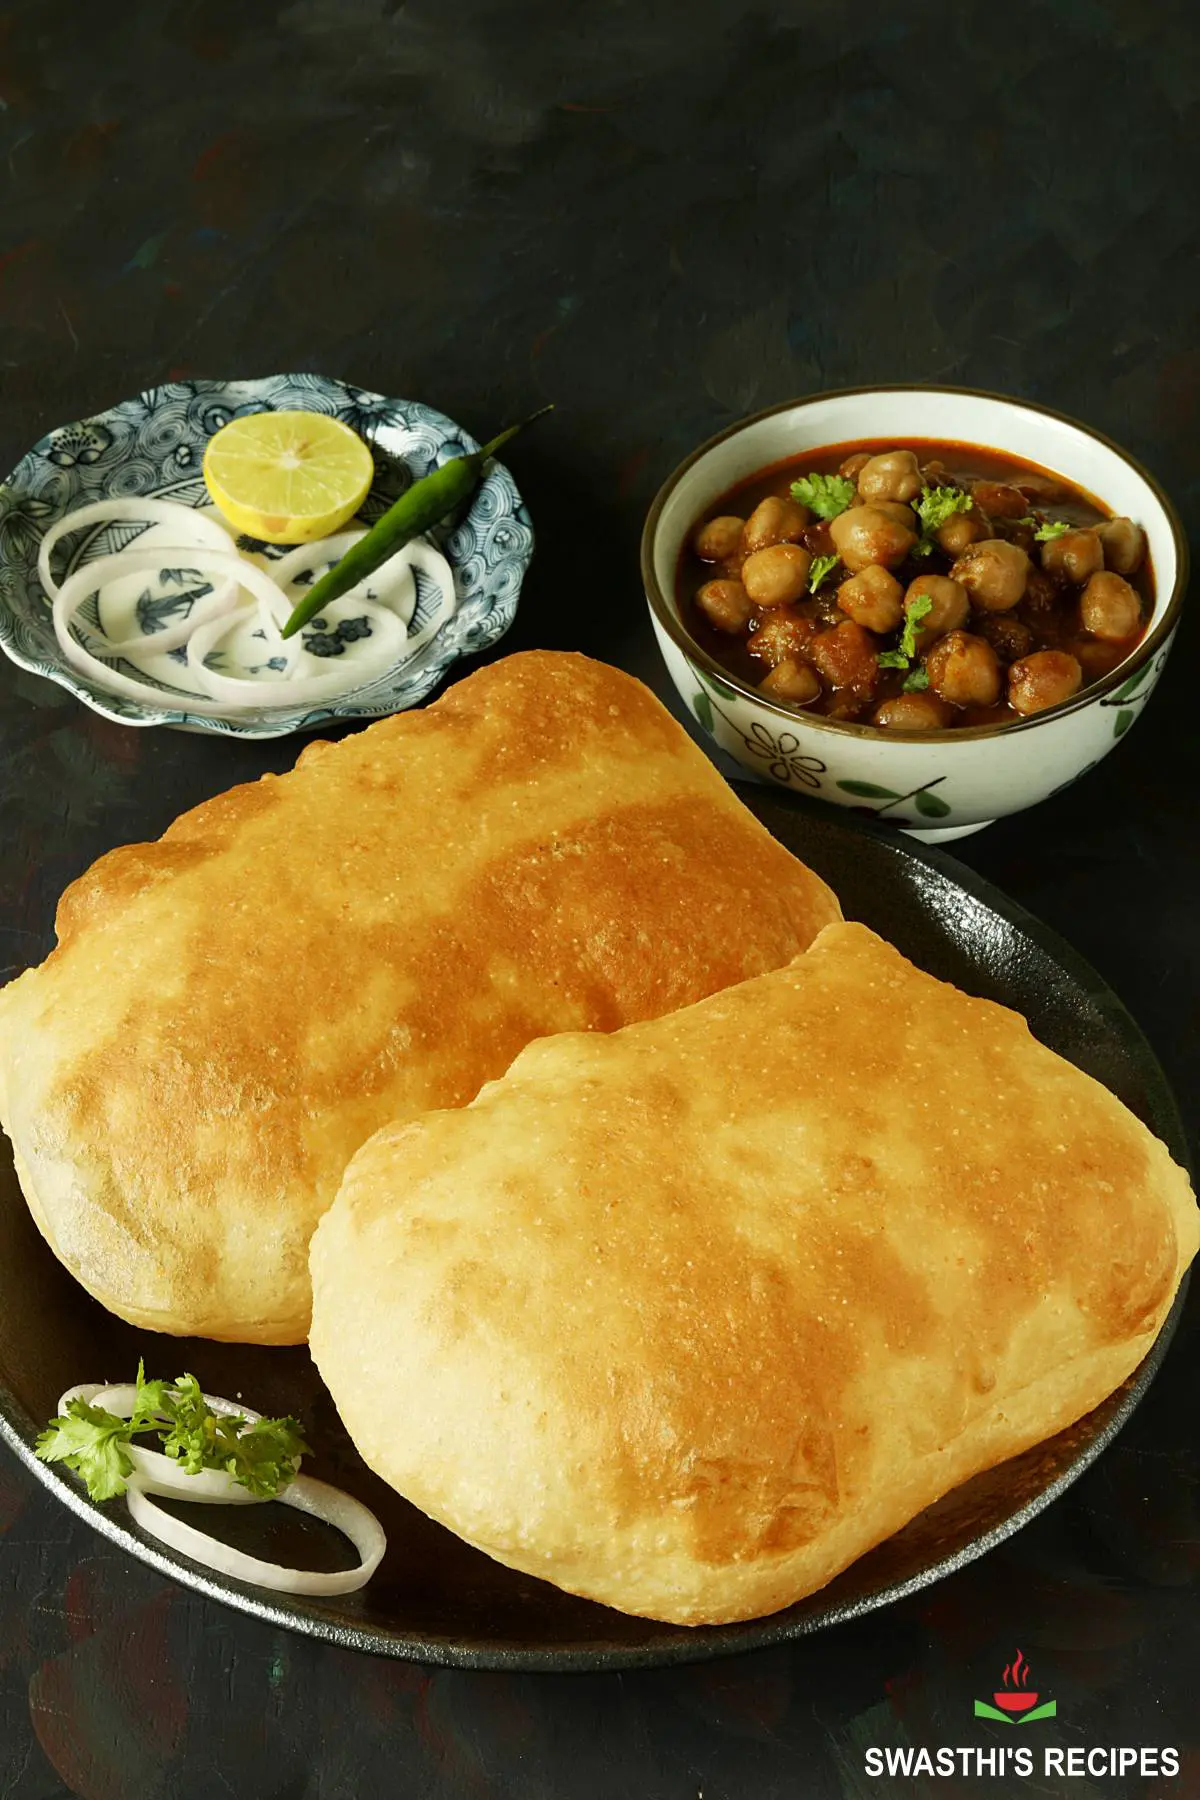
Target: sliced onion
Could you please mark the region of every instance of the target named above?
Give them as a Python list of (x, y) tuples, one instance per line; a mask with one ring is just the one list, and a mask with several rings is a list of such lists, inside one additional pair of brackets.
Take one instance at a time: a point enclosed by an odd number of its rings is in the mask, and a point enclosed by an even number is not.
[[(107, 690), (166, 711), (186, 711), (213, 717), (222, 716), (229, 710), (181, 689), (162, 688), (115, 670), (85, 648), (71, 633), (70, 623), (79, 605), (106, 580), (129, 569), (155, 567), (161, 563), (161, 552), (130, 550), (99, 558), (75, 571), (55, 594), (52, 617), (56, 636), (66, 661)], [(207, 559), (220, 555), (228, 562), (236, 565), (236, 576), (241, 581), (243, 565), (236, 553), (201, 550)], [(188, 553), (194, 556), (198, 547), (191, 546)]]
[[(53, 626), (66, 661), (104, 689), (157, 707), (219, 718), (239, 709), (275, 708), (328, 701), (373, 687), (429, 641), (456, 609), (457, 599), (451, 568), (439, 551), (419, 540), (402, 547), (380, 569), (419, 569), (437, 584), (440, 598), (429, 621), (411, 636), (399, 606), (409, 604), (408, 590), (400, 601), (378, 602), (359, 594), (365, 580), (334, 604), (351, 604), (373, 623), (371, 649), (331, 668), (300, 640), (282, 640), (281, 630), (292, 610), (279, 584), (322, 561), (336, 560), (363, 535), (355, 531), (292, 550), (267, 571), (236, 553), (223, 529), (192, 509), (171, 502), (95, 502), (66, 517), (44, 538), (38, 564), (53, 598)], [(189, 672), (209, 697), (169, 686), (162, 688), (114, 669), (75, 638), (70, 625), (82, 600), (117, 576), (137, 569), (157, 567), (174, 548), (130, 549), (97, 558), (75, 570), (58, 589), (49, 576), (49, 548), (65, 532), (101, 518), (136, 517), (139, 505), (145, 518), (151, 507), (172, 517), (181, 512), (220, 543), (187, 545), (186, 552), (202, 569), (226, 575), (226, 581), (194, 606), (187, 622), (160, 632), (112, 642), (105, 649), (114, 657), (186, 647)], [(205, 664), (223, 637), (255, 612), (271, 652), (285, 656), (286, 664), (279, 680), (258, 680), (224, 675)], [(237, 607), (241, 588), (253, 596), (253, 607)], [(414, 610), (417, 595), (408, 576)]]
[[(133, 1444), (126, 1446), (137, 1471), (128, 1481), (125, 1496), (131, 1516), (145, 1531), (175, 1549), (229, 1577), (285, 1593), (332, 1596), (356, 1591), (370, 1579), (386, 1551), (386, 1536), (377, 1518), (366, 1506), (341, 1489), (308, 1476), (298, 1475), (274, 1498), (280, 1503), (325, 1521), (343, 1534), (359, 1552), (360, 1563), (348, 1571), (322, 1572), (297, 1569), (251, 1557), (163, 1511), (150, 1496), (155, 1493), (194, 1501), (218, 1504), (266, 1504), (265, 1498), (253, 1495), (224, 1471), (206, 1470), (188, 1476), (173, 1459)], [(137, 1386), (84, 1383), (68, 1389), (57, 1402), (60, 1415), (76, 1397), (126, 1419), (131, 1416), (136, 1402)], [(240, 1417), (252, 1424), (264, 1416), (256, 1410), (204, 1392), (203, 1401), (214, 1414)]]
[(404, 546), (412, 566), (422, 571), (438, 585), (440, 597), (439, 602), (430, 618), (418, 632), (408, 635), (407, 654), (412, 654), (430, 640), (447, 620), (454, 615), (457, 607), (457, 595), (450, 566), (444, 556), (430, 545), (419, 540)]
[(200, 624), (231, 612), (236, 607), (240, 584), (235, 580), (227, 580), (214, 588), (213, 592), (197, 600), (185, 620), (154, 633), (140, 633), (126, 639), (116, 640), (106, 639), (106, 647), (112, 655), (128, 657), (145, 653), (168, 652), (184, 645)]
[(163, 1511), (136, 1482), (127, 1486), (126, 1497), (131, 1517), (147, 1532), (196, 1561), (234, 1579), (290, 1594), (332, 1596), (356, 1591), (370, 1579), (386, 1550), (386, 1537), (378, 1520), (370, 1510), (345, 1492), (309, 1477), (299, 1476), (278, 1495), (279, 1502), (324, 1520), (343, 1533), (359, 1551), (360, 1564), (347, 1571), (321, 1572), (298, 1569), (252, 1557)]
[(283, 675), (274, 681), (227, 676), (205, 666), (205, 658), (230, 627), (230, 620), (217, 620), (213, 625), (202, 625), (188, 642), (188, 668), (214, 697), (227, 697), (230, 704), (272, 706), (330, 699), (368, 687), (392, 670), (405, 653), (406, 635), (404, 624), (390, 609), (360, 600), (355, 605), (371, 618), (377, 642), (369, 656), (361, 656), (347, 665), (310, 675), (295, 674), (303, 656), (318, 660), (294, 640), (280, 641), (280, 652), (289, 656), (289, 664)]
[(332, 563), (338, 561), (367, 534), (365, 529), (355, 529), (295, 547), (270, 564), (271, 573), (281, 589), (291, 584), (297, 576), (317, 567), (322, 563)]
[[(208, 515), (182, 503), (151, 498), (114, 498), (94, 501), (72, 511), (56, 522), (42, 538), (38, 555), (38, 573), (43, 587), (51, 600), (58, 595), (59, 585), (52, 575), (50, 565), (51, 552), (61, 538), (89, 525), (115, 520), (186, 525), (197, 533), (196, 544), (178, 547), (192, 550), (200, 544), (230, 551), (233, 542), (228, 531)], [(177, 546), (166, 546), (167, 554)]]
[[(376, 603), (385, 606), (401, 618), (407, 628), (415, 610), (417, 595), (412, 569), (414, 541), (392, 553), (379, 567), (339, 598), (341, 603), (367, 601), (370, 585), (384, 577), (396, 590), (378, 598)], [(367, 534), (359, 528), (311, 544), (299, 546), (271, 565), (271, 573), (283, 591), (291, 587), (299, 575), (325, 565), (332, 566)]]
[[(136, 1443), (125, 1446), (137, 1473), (138, 1484), (147, 1490), (199, 1502), (241, 1505), (262, 1503), (262, 1497), (253, 1494), (226, 1471), (205, 1469), (189, 1475), (175, 1459)], [(133, 1384), (105, 1387), (87, 1384), (69, 1391), (59, 1401), (59, 1411), (64, 1413), (68, 1401), (77, 1396), (122, 1418), (130, 1418), (136, 1405), (137, 1388)], [(253, 1424), (263, 1416), (252, 1409), (231, 1403), (218, 1396), (204, 1394), (203, 1398), (210, 1411), (221, 1416), (238, 1416)]]

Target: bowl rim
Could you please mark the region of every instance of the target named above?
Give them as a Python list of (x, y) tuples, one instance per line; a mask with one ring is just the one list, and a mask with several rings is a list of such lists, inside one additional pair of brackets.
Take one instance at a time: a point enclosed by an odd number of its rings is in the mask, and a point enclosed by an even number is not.
[[(690, 661), (740, 697), (751, 700), (794, 729), (799, 722), (815, 729), (878, 743), (898, 741), (946, 746), (1028, 731), (1097, 703), (1149, 663), (1171, 636), (1179, 621), (1189, 576), (1189, 547), (1181, 517), (1159, 481), (1137, 458), (1099, 430), (1053, 407), (995, 390), (932, 383), (878, 383), (824, 390), (783, 401), (741, 418), (704, 441), (673, 469), (656, 493), (646, 517), (641, 539), (640, 560), (644, 591), (654, 619)], [(654, 567), (654, 547), (661, 515), (673, 491), (690, 468), (717, 446), (763, 420), (810, 404), (871, 394), (937, 394), (995, 401), (1056, 420), (1094, 440), (1119, 458), (1147, 484), (1163, 511), (1172, 536), (1176, 557), (1175, 581), (1161, 617), (1129, 656), (1108, 674), (1067, 700), (1031, 716), (1014, 721), (952, 730), (894, 731), (791, 709), (759, 692), (709, 655), (687, 631), (658, 582)]]

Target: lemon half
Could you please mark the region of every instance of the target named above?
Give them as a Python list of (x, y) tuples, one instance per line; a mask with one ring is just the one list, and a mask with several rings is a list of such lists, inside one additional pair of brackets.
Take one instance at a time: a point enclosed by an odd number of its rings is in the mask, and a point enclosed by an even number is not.
[(329, 416), (301, 411), (266, 412), (233, 419), (212, 437), (203, 456), (203, 474), (211, 498), (226, 520), (240, 532), (270, 543), (295, 544), (311, 542), (336, 532), (354, 516), (369, 490), (375, 474), (369, 447), (348, 426)]

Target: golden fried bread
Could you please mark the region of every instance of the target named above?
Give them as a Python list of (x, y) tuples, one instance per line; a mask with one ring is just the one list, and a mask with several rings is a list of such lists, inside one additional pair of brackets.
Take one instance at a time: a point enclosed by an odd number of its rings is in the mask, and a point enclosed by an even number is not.
[(813, 1591), (952, 1487), (1068, 1426), (1118, 1386), (1150, 1348), (1198, 1241), (1198, 1214), (1185, 1176), (1150, 1132), (1105, 1089), (1034, 1040), (1020, 1016), (931, 979), (862, 926), (833, 924), (795, 962), (668, 1016), (605, 1036), (566, 1035), (533, 1043), (469, 1106), (386, 1127), (359, 1151), (313, 1240), (313, 1354), (352, 1438), (371, 1467), (423, 1510), (498, 1560), (625, 1611), (692, 1625), (768, 1614)]
[(458, 683), (430, 709), (390, 718), (337, 744), (313, 744), (290, 774), (235, 788), (183, 816), (158, 840), (107, 854), (62, 897), (56, 951), (0, 994), (0, 1112), (33, 1215), (59, 1258), (104, 1305), (148, 1329), (266, 1343), (303, 1341), (309, 1322), (308, 1240), (355, 1150), (385, 1122), (468, 1100), (533, 1037), (565, 1029), (607, 1030), (660, 1013), (792, 959), (839, 910), (831, 892), (760, 827), (660, 703), (636, 680), (582, 656), (534, 652), (503, 660)]

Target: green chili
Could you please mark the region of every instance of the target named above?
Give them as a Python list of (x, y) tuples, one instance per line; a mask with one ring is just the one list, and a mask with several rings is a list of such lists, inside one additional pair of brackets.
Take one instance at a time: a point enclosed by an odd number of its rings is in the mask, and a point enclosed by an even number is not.
[(506, 430), (474, 452), (450, 460), (413, 484), (312, 588), (296, 606), (282, 629), (282, 637), (290, 638), (327, 606), (373, 573), (392, 555), (453, 512), (473, 491), (481, 476), (484, 463), (525, 426), (554, 408), (548, 406)]

